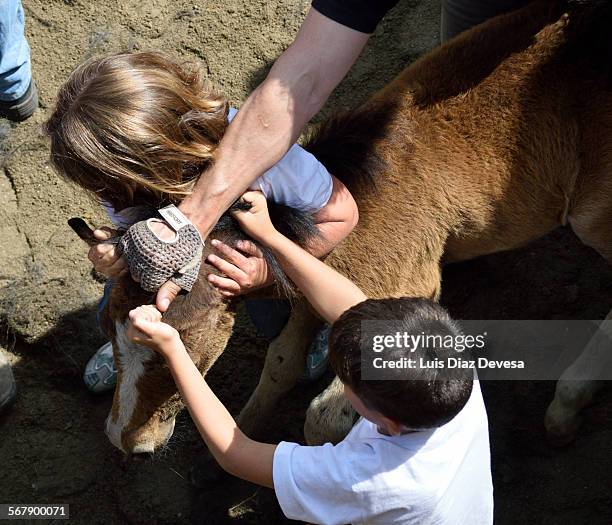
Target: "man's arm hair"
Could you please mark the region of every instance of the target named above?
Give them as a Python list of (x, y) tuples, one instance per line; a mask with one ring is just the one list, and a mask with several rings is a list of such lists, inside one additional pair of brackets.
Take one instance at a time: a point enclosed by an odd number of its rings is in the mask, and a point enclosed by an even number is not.
[[(370, 35), (348, 28), (328, 18), (311, 8), (294, 41), (276, 61), (264, 82), (249, 96), (228, 128), (215, 153), (215, 161), (211, 167), (201, 174), (192, 194), (184, 199), (179, 207), (198, 229), (205, 239), (226, 209), (260, 176), (282, 158), (298, 137), (306, 123), (319, 111), (336, 85), (342, 80), (361, 52)], [(180, 291), (180, 287), (169, 280), (157, 291), (156, 306), (164, 312)], [(159, 227), (154, 232), (162, 239), (173, 239), (173, 232), (168, 228)]]
[(368, 35), (344, 26), (322, 15), (311, 8), (295, 40), (277, 60), (265, 80), (247, 99), (229, 127), (218, 148), (214, 165), (201, 175), (193, 193), (183, 201), (180, 208), (192, 221), (204, 236), (208, 234), (221, 215), (249, 186), (258, 176), (278, 162), (297, 139), (306, 123), (319, 111), (333, 90), (344, 77), (361, 52), (368, 39)]

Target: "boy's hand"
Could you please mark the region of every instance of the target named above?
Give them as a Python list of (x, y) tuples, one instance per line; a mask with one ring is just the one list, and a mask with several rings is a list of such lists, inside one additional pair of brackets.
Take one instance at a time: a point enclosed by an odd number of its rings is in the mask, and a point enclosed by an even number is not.
[(127, 335), (130, 340), (135, 343), (146, 346), (160, 353), (167, 358), (178, 348), (183, 347), (178, 332), (172, 327), (162, 321), (162, 314), (152, 305), (144, 305), (130, 311), (129, 316), (129, 323)]
[(232, 212), (233, 217), (237, 220), (244, 232), (257, 240), (264, 242), (264, 240), (277, 232), (270, 219), (267, 207), (266, 199), (262, 193), (258, 191), (248, 191), (242, 195), (241, 200), (251, 205), (250, 210), (238, 210)]
[[(101, 244), (93, 245), (89, 250), (88, 257), (94, 267), (95, 271), (111, 279), (115, 279), (127, 273), (127, 266), (125, 260), (119, 256), (115, 245), (111, 244)], [(95, 238), (101, 241), (107, 240), (115, 235), (115, 231), (107, 227), (102, 227), (94, 231)]]

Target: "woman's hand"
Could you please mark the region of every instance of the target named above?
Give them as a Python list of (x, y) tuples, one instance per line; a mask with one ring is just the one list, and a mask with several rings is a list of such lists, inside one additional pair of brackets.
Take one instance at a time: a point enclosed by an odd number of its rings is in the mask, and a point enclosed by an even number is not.
[[(206, 260), (224, 274), (223, 276), (209, 274), (208, 279), (222, 294), (229, 297), (243, 294), (270, 285), (273, 281), (267, 264), (260, 249), (253, 243), (249, 241), (239, 241), (235, 249), (218, 240), (212, 240), (211, 244), (220, 253), (222, 257), (212, 254)], [(242, 195), (241, 200), (252, 205), (248, 211), (235, 211), (231, 214), (236, 218), (244, 232), (256, 239), (262, 239), (276, 232), (268, 213), (266, 200), (263, 194), (257, 191), (249, 191)]]
[(184, 348), (180, 339), (178, 332), (172, 327), (162, 321), (162, 315), (156, 307), (152, 305), (144, 305), (130, 311), (127, 333), (128, 338), (134, 343), (146, 346), (161, 354), (168, 359), (177, 349)]
[[(88, 258), (92, 263), (96, 271), (110, 279), (116, 279), (121, 276), (127, 274), (128, 270), (125, 260), (117, 253), (116, 246), (111, 244), (105, 244), (101, 243), (91, 247), (88, 253)], [(111, 229), (107, 227), (102, 227), (94, 231), (94, 235), (98, 240), (103, 241), (115, 236), (115, 232)]]
[(249, 241), (239, 241), (235, 249), (218, 240), (212, 239), (211, 244), (223, 257), (212, 254), (208, 256), (207, 261), (218, 269), (224, 276), (209, 274), (207, 279), (225, 296), (230, 297), (243, 294), (270, 285), (273, 281), (266, 262), (261, 251), (255, 244)]

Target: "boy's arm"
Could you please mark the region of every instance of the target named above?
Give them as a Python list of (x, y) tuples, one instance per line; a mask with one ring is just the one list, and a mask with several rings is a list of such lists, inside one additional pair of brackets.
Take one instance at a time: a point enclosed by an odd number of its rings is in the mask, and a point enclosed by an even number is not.
[[(220, 242), (214, 244), (221, 257), (211, 254), (207, 261), (217, 268), (224, 276), (209, 274), (208, 279), (224, 296), (232, 296), (250, 292), (259, 288), (269, 285), (273, 282), (263, 255), (259, 249), (251, 243), (247, 243), (239, 250)], [(350, 234), (358, 222), (358, 209), (354, 199), (343, 183), (336, 178), (332, 177), (333, 190), (330, 199), (324, 207), (314, 214), (314, 221), (319, 233), (307, 246), (308, 251), (316, 257), (322, 257), (332, 251), (334, 247)]]
[(212, 454), (223, 469), (235, 476), (260, 485), (273, 488), (273, 461), (276, 445), (257, 442), (247, 437), (239, 428), (231, 415), (209, 387), (185, 350), (175, 352), (166, 360), (183, 399), (187, 406), (193, 420)]
[(150, 304), (131, 311), (128, 335), (133, 342), (150, 347), (164, 356), (182, 397), (201, 435), (212, 454), (223, 469), (235, 476), (260, 485), (273, 488), (273, 461), (276, 445), (261, 443), (250, 439), (240, 430), (231, 415), (208, 386), (201, 374), (189, 356), (176, 330), (161, 321), (161, 314)]
[(273, 250), (283, 269), (319, 314), (329, 323), (335, 322), (341, 314), (353, 306), (368, 299), (359, 288), (348, 279), (297, 245), (275, 230), (275, 234), (262, 241)]
[(248, 192), (241, 198), (252, 205), (250, 210), (233, 212), (236, 218), (247, 233), (273, 250), (283, 269), (305, 296), (318, 313), (328, 322), (332, 323), (345, 311), (351, 307), (367, 299), (361, 290), (348, 279), (285, 237), (274, 228), (269, 219), (265, 198), (258, 192)]

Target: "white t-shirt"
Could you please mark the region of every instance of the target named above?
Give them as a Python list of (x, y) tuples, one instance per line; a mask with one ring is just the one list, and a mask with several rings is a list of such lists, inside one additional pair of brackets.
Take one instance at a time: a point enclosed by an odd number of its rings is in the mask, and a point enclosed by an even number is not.
[[(279, 162), (253, 182), (249, 189), (262, 191), (266, 198), (279, 204), (283, 204), (307, 213), (315, 213), (323, 208), (328, 202), (331, 196), (333, 188), (333, 182), (331, 176), (327, 170), (315, 157), (295, 143)], [(102, 204), (114, 225), (121, 228), (127, 228), (134, 223), (135, 210), (131, 207), (116, 213), (110, 204), (103, 202)], [(228, 116), (230, 122), (237, 113), (236, 109), (230, 108)]]
[(479, 384), (475, 380), (472, 394), (462, 411), (448, 423), (436, 429), (409, 433), (399, 436), (386, 436), (378, 432), (374, 424), (362, 418), (343, 441), (335, 446), (328, 444), (312, 448), (282, 441), (276, 449), (273, 464), (273, 478), (276, 495), (283, 511), (288, 518), (319, 524), (342, 524), (489, 525), (493, 523), (493, 497), (487, 417)]

